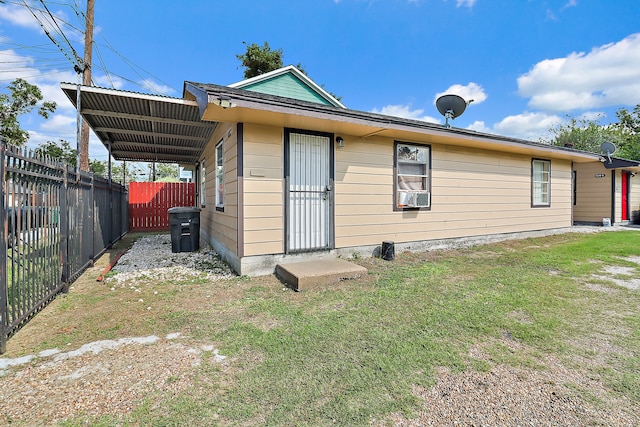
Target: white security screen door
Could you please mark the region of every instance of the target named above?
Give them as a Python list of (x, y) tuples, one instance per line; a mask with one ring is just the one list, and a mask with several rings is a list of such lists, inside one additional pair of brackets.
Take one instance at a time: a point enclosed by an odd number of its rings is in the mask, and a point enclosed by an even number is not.
[(287, 253), (327, 249), (331, 249), (333, 232), (332, 227), (332, 218), (333, 214), (332, 205), (333, 194), (332, 187), (333, 179), (332, 175), (331, 136), (324, 134), (310, 134), (287, 131), (285, 138), (287, 153), (287, 198), (288, 202), (287, 211)]

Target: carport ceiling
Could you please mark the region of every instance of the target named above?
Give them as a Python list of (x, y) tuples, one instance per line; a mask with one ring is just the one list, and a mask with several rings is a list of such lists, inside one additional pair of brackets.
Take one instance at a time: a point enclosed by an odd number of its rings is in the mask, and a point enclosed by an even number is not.
[[(209, 141), (217, 123), (200, 121), (199, 109), (196, 101), (88, 86), (81, 86), (81, 114), (110, 153), (117, 160), (190, 164), (195, 164)], [(78, 84), (62, 83), (61, 88), (76, 108)]]

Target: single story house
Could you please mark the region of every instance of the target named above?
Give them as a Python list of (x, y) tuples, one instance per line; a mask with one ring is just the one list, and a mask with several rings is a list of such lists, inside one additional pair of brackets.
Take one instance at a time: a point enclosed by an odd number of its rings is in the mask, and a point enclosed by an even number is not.
[[(377, 253), (383, 241), (393, 241), (398, 249), (419, 249), (425, 242), (567, 227), (576, 221), (601, 223), (605, 216), (616, 222), (628, 221), (640, 211), (640, 183), (634, 174), (640, 171), (638, 162), (619, 163), (601, 162), (600, 156), (572, 149), (374, 113), (350, 110), (294, 67), (288, 67), (228, 86), (186, 82), (182, 99), (82, 86), (80, 111), (116, 159), (177, 162), (196, 166), (201, 235), (240, 275), (271, 274), (278, 263), (359, 253), (364, 256)], [(75, 104), (77, 85), (62, 84), (67, 96)], [(609, 178), (609, 191), (600, 193), (600, 184)], [(605, 174), (605, 180), (591, 179), (595, 174)]]

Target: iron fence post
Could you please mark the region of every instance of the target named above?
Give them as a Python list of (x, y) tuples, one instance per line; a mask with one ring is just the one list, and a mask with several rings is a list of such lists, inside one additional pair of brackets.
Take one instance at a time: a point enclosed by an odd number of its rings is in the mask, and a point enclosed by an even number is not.
[(89, 217), (91, 228), (91, 234), (92, 236), (89, 257), (91, 261), (91, 265), (95, 265), (96, 251), (95, 253), (96, 239), (101, 238), (96, 231), (96, 210), (97, 212), (96, 203), (96, 187), (93, 173), (89, 175), (90, 181), (90, 198)]
[(8, 331), (8, 293), (7, 282), (8, 278), (7, 269), (7, 244), (8, 226), (6, 214), (7, 209), (5, 193), (6, 179), (5, 173), (6, 145), (4, 139), (0, 138), (0, 177), (1, 181), (0, 192), (0, 197), (2, 200), (2, 208), (0, 211), (0, 223), (2, 226), (0, 229), (0, 317), (0, 354), (6, 353), (6, 347)]
[(69, 216), (67, 199), (68, 195), (69, 180), (68, 179), (68, 168), (65, 164), (63, 167), (63, 182), (60, 197), (59, 219), (60, 235), (60, 252), (61, 272), (61, 276), (60, 280), (63, 285), (62, 292), (67, 294), (69, 285), (69, 252), (68, 248), (69, 224), (68, 218)]

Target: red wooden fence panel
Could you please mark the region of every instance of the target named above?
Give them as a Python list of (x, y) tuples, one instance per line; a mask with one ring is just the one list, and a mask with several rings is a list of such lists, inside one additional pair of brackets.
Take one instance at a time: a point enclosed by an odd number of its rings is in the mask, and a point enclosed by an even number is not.
[(129, 211), (130, 219), (129, 230), (133, 232), (148, 231), (169, 231), (169, 218), (167, 210), (172, 207), (181, 206), (195, 206), (195, 183), (181, 183), (145, 182), (131, 182), (129, 185)]

